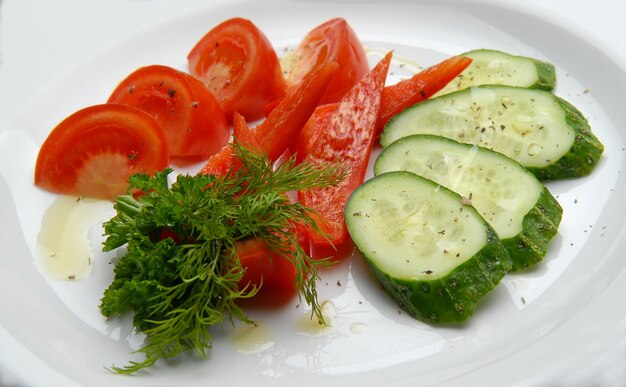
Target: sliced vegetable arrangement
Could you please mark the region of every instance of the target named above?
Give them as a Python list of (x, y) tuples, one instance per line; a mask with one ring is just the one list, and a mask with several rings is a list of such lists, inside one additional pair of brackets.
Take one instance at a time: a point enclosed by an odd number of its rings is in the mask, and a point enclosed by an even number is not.
[[(254, 129), (254, 136), (262, 149), (268, 156), (271, 161), (277, 161), (289, 146), (294, 137), (298, 135), (318, 104), (334, 74), (338, 66), (332, 62), (323, 64), (319, 67), (312, 70), (296, 88), (290, 90), (264, 121)], [(226, 174), (232, 167), (232, 149), (227, 145), (218, 153), (211, 157), (201, 170), (200, 174)]]
[(409, 171), (429, 179), (467, 198), (466, 202), (472, 205), (491, 226), (502, 240), (510, 255), (513, 263), (513, 271), (531, 266), (545, 257), (550, 240), (556, 235), (563, 211), (557, 201), (535, 176), (512, 159), (489, 149), (460, 143), (440, 136), (424, 135), (413, 135), (401, 139), (391, 144), (383, 150), (377, 159), (374, 169), (376, 175), (394, 171)]
[(211, 92), (199, 81), (188, 74), (166, 66), (152, 65), (136, 70), (120, 83), (110, 96), (108, 102), (135, 106), (149, 113), (163, 128), (167, 138), (170, 158), (187, 163), (206, 159), (227, 144), (230, 134), (227, 122), (217, 101)]
[[(311, 260), (300, 244), (297, 233), (292, 230), (299, 224), (315, 227), (309, 210), (300, 203), (291, 203), (284, 192), (336, 184), (343, 175), (327, 165), (315, 167), (304, 163), (296, 166), (293, 161), (284, 162), (276, 171), (264, 155), (235, 146), (233, 151), (243, 165), (235, 173), (225, 176), (205, 175), (187, 176), (179, 175), (175, 183), (169, 188), (167, 178), (169, 170), (158, 172), (153, 179), (144, 174), (131, 177), (131, 186), (148, 193), (138, 200), (129, 195), (118, 196), (116, 204), (117, 215), (105, 224), (106, 241), (103, 248), (108, 251), (126, 245), (128, 251), (115, 266), (115, 279), (105, 292), (100, 308), (105, 316), (110, 317), (130, 311), (134, 313), (134, 325), (147, 335), (146, 344), (139, 350), (147, 357), (142, 362), (133, 362), (125, 368), (114, 368), (120, 372), (132, 372), (150, 366), (160, 358), (169, 358), (190, 349), (202, 357), (211, 346), (211, 335), (208, 328), (227, 319), (235, 318), (251, 323), (237, 303), (239, 299), (253, 297), (266, 280), (271, 290), (281, 285), (300, 291), (319, 319), (323, 320), (316, 298), (317, 268), (326, 262)], [(292, 272), (287, 279), (268, 276), (257, 278), (244, 268), (240, 253), (254, 264), (260, 260), (250, 256), (248, 243), (261, 243), (257, 251), (266, 252), (262, 262)], [(175, 237), (161, 237), (164, 230)], [(242, 283), (245, 274), (251, 282)], [(266, 265), (260, 265), (261, 272), (267, 270)], [(267, 254), (273, 254), (274, 260), (269, 261)]]
[(233, 113), (237, 111), (248, 120), (254, 120), (262, 117), (265, 105), (282, 97), (285, 91), (285, 84), (276, 53), (267, 37), (251, 21), (241, 18), (233, 18), (220, 23), (199, 40), (188, 55), (189, 69), (191, 74), (202, 81), (208, 89), (217, 99), (227, 120), (231, 121)]
[(584, 176), (591, 172), (603, 153), (603, 146), (591, 131), (588, 122), (580, 112), (565, 100), (547, 91), (500, 85), (481, 85), (434, 98), (405, 110), (391, 119), (381, 136), (381, 145), (386, 146), (398, 139), (411, 134), (436, 134), (459, 141), (489, 148), (511, 157), (542, 179), (551, 179)]
[[(161, 65), (150, 65), (134, 71), (115, 88), (107, 103), (80, 110), (59, 124), (45, 141), (36, 162), (35, 185), (56, 193), (99, 197), (115, 201), (116, 216), (105, 224), (105, 250), (126, 249), (114, 268), (115, 278), (102, 297), (101, 312), (108, 317), (132, 312), (134, 326), (146, 335), (142, 360), (114, 370), (128, 374), (189, 350), (204, 358), (212, 342), (210, 327), (230, 318), (249, 323), (242, 301), (282, 304), (299, 293), (311, 307), (313, 315), (324, 322), (315, 289), (319, 269), (343, 257), (353, 241), (384, 288), (411, 316), (433, 323), (460, 321), (472, 316), (481, 298), (498, 284), (507, 272), (534, 265), (546, 255), (550, 241), (556, 234), (563, 210), (538, 179), (584, 176), (592, 171), (604, 150), (579, 111), (549, 91), (555, 86), (554, 67), (548, 63), (492, 50), (478, 50), (449, 58), (396, 84), (385, 85), (393, 53), (389, 53), (370, 70), (363, 45), (345, 19), (334, 18), (311, 30), (281, 64), (268, 38), (249, 20), (234, 17), (215, 26), (192, 47), (188, 55), (189, 73)], [(169, 184), (169, 163), (204, 162), (196, 176), (180, 175)], [(375, 177), (364, 183), (370, 157), (379, 140), (384, 148), (375, 164)], [(446, 95), (443, 91), (472, 86)]]
[(348, 227), (355, 243), (359, 247), (370, 267), (383, 286), (402, 308), (414, 316), (427, 321), (438, 322), (461, 321), (472, 315), (478, 301), (485, 294), (497, 285), (512, 266), (509, 255), (495, 232), (473, 207), (463, 201), (461, 196), (429, 180), (410, 172), (397, 171), (382, 174), (366, 182), (353, 193), (345, 210)]
[(431, 97), (451, 82), (455, 74), (463, 73), (471, 64), (473, 59), (463, 56), (455, 56), (420, 72), (410, 79), (406, 79), (387, 87), (383, 90), (382, 103), (377, 125), (377, 138), (388, 120), (407, 108), (425, 100)]
[(364, 76), (369, 72), (368, 60), (363, 46), (354, 32), (344, 18), (335, 18), (323, 23), (310, 31), (302, 40), (298, 46), (289, 56), (284, 69), (287, 83), (289, 88), (296, 87), (310, 71), (321, 64), (329, 61), (337, 63), (339, 67), (331, 83), (322, 97), (321, 104), (337, 102)]
[[(397, 178), (397, 171), (407, 171), (440, 184), (438, 189), (448, 188), (460, 195), (462, 204), (476, 208), (494, 232), (491, 238), (497, 238), (505, 248), (513, 263), (504, 270), (518, 270), (537, 264), (546, 253), (551, 239), (556, 235), (562, 212), (558, 202), (531, 174), (543, 179), (585, 176), (594, 169), (603, 151), (603, 146), (593, 134), (585, 117), (568, 102), (541, 88), (551, 89), (554, 84), (551, 65), (528, 58), (510, 56), (502, 52), (475, 52), (484, 63), (466, 69), (474, 86), (438, 96), (410, 107), (391, 118), (385, 126), (380, 141), (384, 148), (376, 162), (376, 176), (367, 183), (374, 187), (385, 184), (392, 173), (396, 182), (375, 190), (365, 211), (359, 210), (365, 199), (355, 191), (346, 208), (346, 217), (352, 216), (348, 224), (352, 238), (384, 286), (400, 305), (416, 317), (433, 322), (459, 321), (469, 317), (480, 298), (501, 279), (493, 276), (488, 288), (479, 275), (464, 276), (460, 282), (456, 277), (455, 270), (465, 271), (465, 262), (457, 262), (444, 270), (444, 281), (452, 281), (454, 287), (439, 284), (437, 299), (443, 309), (433, 309), (431, 301), (422, 299), (417, 288), (422, 285), (424, 292), (431, 287), (410, 275), (398, 277), (388, 273), (410, 254), (387, 254), (391, 242), (420, 249), (420, 236), (432, 228), (431, 220), (422, 221), (420, 216), (395, 213), (410, 210), (417, 214), (432, 210), (435, 206), (426, 198), (416, 199), (410, 194), (412, 182)], [(394, 227), (395, 232), (376, 248), (371, 247), (371, 241), (380, 239), (381, 231), (368, 231), (371, 212), (385, 211), (390, 218), (407, 219)], [(456, 288), (469, 289), (464, 298), (457, 299)], [(464, 239), (482, 235), (482, 231), (464, 232)], [(442, 242), (433, 237), (432, 245), (441, 247)], [(497, 79), (497, 85), (485, 84), (493, 79)], [(488, 70), (482, 75), (479, 70), (486, 66)], [(434, 269), (426, 269), (425, 273), (434, 274)], [(382, 256), (371, 253), (380, 249)], [(457, 87), (464, 87), (463, 82), (457, 82)], [(443, 228), (439, 231), (444, 234), (449, 231)], [(520, 84), (535, 88), (523, 88)]]
[(55, 193), (83, 196), (113, 200), (116, 195), (124, 194), (128, 189), (127, 181), (130, 176), (137, 173), (151, 173), (169, 166), (169, 153), (165, 134), (161, 126), (150, 115), (136, 107), (118, 104), (103, 104), (85, 108), (74, 113), (64, 120), (54, 128), (40, 149), (35, 168), (35, 185)]
[(512, 55), (498, 50), (480, 49), (466, 52), (460, 55), (472, 59), (472, 64), (445, 87), (439, 91), (438, 96), (477, 85), (491, 84), (496, 85), (504, 85), (552, 91), (556, 85), (556, 75), (554, 65), (529, 57)]
[(299, 191), (299, 199), (305, 205), (315, 210), (318, 217), (318, 225), (324, 234), (312, 233), (312, 245), (341, 245), (349, 239), (343, 216), (343, 209), (351, 193), (362, 183), (365, 176), (370, 154), (374, 144), (374, 137), (386, 77), (392, 54), (388, 54), (370, 73), (359, 81), (338, 103), (335, 108), (327, 112), (325, 125), (316, 125), (314, 131), (308, 135), (308, 140), (300, 155), (307, 162), (320, 166), (338, 159), (350, 169), (350, 175), (335, 187), (325, 187), (320, 189)]

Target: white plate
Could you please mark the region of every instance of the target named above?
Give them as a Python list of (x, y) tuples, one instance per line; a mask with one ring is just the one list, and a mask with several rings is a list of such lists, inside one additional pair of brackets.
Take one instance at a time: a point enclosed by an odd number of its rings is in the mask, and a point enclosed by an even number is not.
[[(626, 248), (624, 195), (626, 180), (623, 175), (626, 75), (611, 55), (596, 47), (586, 38), (555, 24), (549, 14), (490, 3), (469, 1), (431, 4), (364, 4), (254, 3), (205, 6), (160, 23), (81, 60), (49, 84), (0, 132), (0, 247), (0, 358), (3, 368), (26, 384), (39, 385), (139, 386), (228, 384), (283, 385), (303, 384), (348, 385), (496, 385), (513, 384), (608, 385), (625, 381), (626, 355), (626, 280), (622, 252)], [(206, 362), (185, 357), (171, 365), (159, 364), (136, 378), (113, 375), (103, 367), (126, 362), (141, 342), (126, 320), (105, 321), (98, 313), (98, 300), (111, 278), (111, 267), (106, 256), (98, 255), (91, 278), (76, 283), (46, 280), (33, 264), (42, 216), (54, 197), (35, 188), (31, 181), (37, 150), (54, 124), (79, 108), (104, 101), (117, 82), (140, 65), (159, 63), (184, 68), (187, 51), (210, 27), (233, 15), (251, 18), (279, 49), (296, 43), (311, 28), (334, 15), (346, 18), (367, 47), (395, 48), (397, 54), (428, 66), (450, 55), (483, 46), (548, 60), (557, 66), (558, 88), (555, 92), (580, 108), (607, 150), (592, 176), (547, 184), (564, 208), (563, 223), (545, 261), (532, 271), (509, 275), (480, 305), (474, 318), (462, 325), (435, 327), (414, 320), (402, 312), (380, 289), (357, 256), (325, 274), (319, 286), (320, 298), (334, 303), (336, 327), (318, 337), (300, 326), (308, 311), (296, 301), (276, 312), (252, 312), (267, 329), (260, 341), (266, 345), (253, 352), (245, 350), (245, 342), (234, 340), (229, 326), (214, 330), (214, 348)]]

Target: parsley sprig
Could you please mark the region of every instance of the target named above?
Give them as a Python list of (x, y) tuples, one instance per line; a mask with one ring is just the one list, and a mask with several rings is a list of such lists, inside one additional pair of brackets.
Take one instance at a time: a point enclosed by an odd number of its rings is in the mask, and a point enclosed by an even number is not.
[(129, 188), (147, 193), (137, 199), (130, 195), (119, 196), (115, 203), (116, 215), (105, 224), (104, 252), (125, 246), (126, 252), (115, 265), (115, 279), (105, 291), (99, 307), (104, 316), (109, 317), (133, 312), (133, 325), (146, 335), (146, 342), (138, 351), (145, 356), (144, 360), (121, 367), (113, 366), (113, 370), (120, 373), (132, 373), (152, 365), (161, 358), (168, 359), (190, 349), (203, 359), (213, 343), (209, 328), (226, 320), (237, 319), (247, 323), (253, 323), (237, 303), (237, 299), (253, 297), (259, 288), (251, 286), (240, 289), (238, 284), (244, 273), (235, 251), (236, 242), (251, 238), (262, 239), (273, 252), (293, 261), (297, 270), (296, 286), (318, 319), (324, 321), (316, 294), (317, 268), (329, 262), (322, 260), (312, 260), (297, 242), (293, 227), (298, 221), (318, 231), (310, 209), (289, 200), (286, 192), (331, 186), (339, 183), (346, 173), (336, 165), (315, 166), (305, 163), (297, 165), (291, 158), (274, 169), (267, 157), (237, 145), (232, 145), (243, 167), (223, 177), (211, 175), (179, 175), (170, 186), (168, 179), (171, 169), (158, 172), (152, 177), (142, 174), (131, 176)]

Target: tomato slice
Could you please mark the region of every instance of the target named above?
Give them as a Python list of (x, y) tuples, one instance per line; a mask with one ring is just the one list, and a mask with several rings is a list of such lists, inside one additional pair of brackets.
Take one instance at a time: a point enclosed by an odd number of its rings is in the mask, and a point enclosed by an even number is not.
[(107, 199), (113, 199), (118, 195), (126, 193), (128, 186), (127, 181), (129, 176), (136, 173), (153, 173), (168, 166), (169, 158), (166, 138), (162, 128), (149, 114), (135, 107), (114, 103), (91, 106), (78, 111), (66, 118), (54, 128), (40, 149), (35, 168), (35, 184), (44, 189), (57, 193)]
[[(245, 303), (260, 306), (280, 306), (294, 297), (298, 291), (296, 287), (297, 269), (289, 257), (285, 257), (271, 251), (265, 243), (258, 239), (250, 238), (236, 244), (237, 254), (244, 269), (244, 275), (239, 284), (240, 289), (246, 286), (261, 286), (256, 295)], [(309, 236), (308, 231), (304, 226), (296, 225), (293, 230), (297, 235), (298, 244), (308, 253)]]
[[(291, 144), (314, 111), (337, 69), (337, 63), (327, 62), (310, 72), (302, 81), (297, 88), (291, 89), (266, 119), (253, 130), (256, 139), (271, 161), (275, 162)], [(206, 165), (201, 169), (200, 173), (222, 175), (226, 174), (232, 166), (233, 152), (232, 147), (226, 146), (218, 153), (210, 158)]]
[(222, 148), (228, 141), (230, 134), (229, 126), (215, 97), (206, 89), (202, 83), (188, 74), (166, 66), (158, 65), (154, 65), (140, 68), (133, 72), (118, 85), (109, 98), (108, 102), (125, 104), (135, 106), (149, 113), (164, 128), (168, 143), (170, 156), (178, 165), (207, 159)]
[(336, 247), (350, 241), (345, 222), (343, 210), (351, 193), (363, 182), (374, 141), (377, 120), (381, 104), (383, 89), (391, 57), (390, 52), (360, 81), (346, 94), (333, 110), (327, 110), (326, 115), (317, 117), (315, 127), (304, 147), (304, 160), (316, 164), (340, 161), (349, 168), (350, 173), (338, 186), (328, 188), (300, 191), (299, 198), (304, 205), (313, 209), (318, 217), (317, 222), (321, 229), (328, 237), (315, 233), (310, 234), (313, 246), (326, 246), (330, 243)]
[(200, 80), (218, 100), (227, 120), (232, 120), (233, 111), (237, 111), (250, 121), (262, 118), (265, 105), (283, 96), (285, 91), (285, 83), (277, 56), (269, 40), (251, 21), (241, 18), (233, 18), (223, 22), (211, 30), (199, 40), (188, 55), (189, 68), (192, 75)]
[(335, 18), (325, 22), (313, 29), (308, 33), (289, 57), (292, 61), (286, 61), (287, 81), (288, 88), (292, 88), (303, 80), (307, 73), (321, 64), (330, 61), (337, 63), (339, 68), (319, 104), (324, 104), (338, 101), (350, 89), (370, 70), (364, 48), (357, 36), (344, 18)]
[(460, 56), (456, 56), (447, 59), (418, 73), (411, 78), (403, 80), (393, 85), (388, 86), (384, 88), (382, 98), (382, 103), (379, 115), (377, 132), (376, 136), (379, 136), (388, 120), (408, 107), (429, 98), (444, 87), (463, 71), (472, 62), (471, 58)]

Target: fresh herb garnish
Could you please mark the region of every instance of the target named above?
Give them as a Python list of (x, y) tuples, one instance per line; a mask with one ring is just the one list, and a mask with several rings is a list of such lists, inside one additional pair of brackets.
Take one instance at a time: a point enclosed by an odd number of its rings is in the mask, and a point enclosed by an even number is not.
[(212, 345), (212, 338), (208, 328), (227, 319), (252, 323), (236, 302), (240, 298), (252, 297), (259, 289), (251, 285), (241, 290), (237, 285), (244, 273), (235, 251), (235, 243), (249, 238), (260, 238), (274, 252), (294, 262), (298, 273), (296, 286), (318, 319), (323, 320), (316, 292), (317, 268), (329, 262), (322, 260), (312, 260), (297, 242), (295, 233), (290, 230), (298, 221), (318, 231), (310, 209), (289, 200), (285, 192), (337, 185), (346, 173), (336, 165), (314, 166), (306, 163), (297, 165), (291, 158), (274, 169), (267, 157), (237, 145), (233, 145), (243, 167), (224, 177), (209, 175), (179, 175), (171, 187), (168, 183), (169, 168), (152, 176), (142, 174), (131, 176), (129, 188), (146, 193), (137, 199), (130, 195), (118, 196), (115, 206), (117, 215), (105, 224), (104, 250), (109, 251), (125, 245), (127, 250), (115, 266), (115, 279), (104, 293), (100, 307), (104, 316), (110, 317), (132, 311), (134, 315), (133, 325), (146, 335), (146, 342), (138, 352), (145, 354), (145, 360), (122, 367), (112, 366), (118, 373), (131, 373), (153, 365), (160, 358), (168, 359), (191, 349), (201, 358)]

